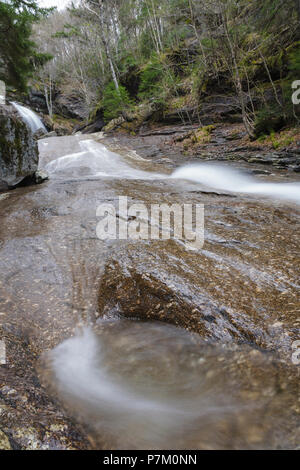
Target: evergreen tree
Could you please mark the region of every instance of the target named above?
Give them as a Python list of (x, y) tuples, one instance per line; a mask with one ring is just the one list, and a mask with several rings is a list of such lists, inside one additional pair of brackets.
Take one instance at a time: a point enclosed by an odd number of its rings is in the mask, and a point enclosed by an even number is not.
[(120, 115), (133, 106), (138, 114), (140, 105), (150, 105), (158, 120), (166, 110), (170, 114), (176, 112), (183, 122), (197, 120), (201, 124), (200, 114), (203, 102), (212, 96), (232, 95), (237, 98), (236, 112), (241, 114), (249, 136), (256, 137), (263, 133), (299, 122), (299, 109), (292, 105), (292, 82), (299, 79), (300, 0), (187, 0), (81, 0), (65, 11), (57, 12), (34, 28), (45, 33), (37, 36), (41, 51), (52, 53), (56, 58), (51, 62), (50, 87), (76, 93), (83, 97), (87, 116), (102, 108), (105, 112), (106, 119)]
[(27, 81), (37, 65), (43, 65), (50, 57), (45, 54), (39, 54), (34, 43), (31, 39), (32, 25), (42, 17), (46, 15), (50, 10), (39, 8), (35, 1), (15, 0), (7, 0), (4, 2), (0, 0), (0, 79), (4, 81), (7, 85), (22, 91), (26, 90)]

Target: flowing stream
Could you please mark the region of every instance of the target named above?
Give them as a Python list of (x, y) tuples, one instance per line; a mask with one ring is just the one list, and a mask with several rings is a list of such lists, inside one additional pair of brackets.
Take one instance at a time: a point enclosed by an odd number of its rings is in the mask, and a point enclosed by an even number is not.
[[(299, 439), (299, 378), (292, 362), (293, 342), (299, 338), (299, 282), (297, 258), (299, 251), (297, 224), (299, 220), (300, 184), (296, 181), (289, 183), (277, 176), (257, 180), (232, 168), (213, 165), (184, 166), (172, 172), (162, 164), (156, 165), (132, 152), (124, 150), (122, 155), (108, 149), (105, 138), (78, 136), (44, 139), (40, 141), (40, 166), (50, 173), (50, 181), (39, 187), (19, 188), (0, 201), (1, 230), (0, 238), (0, 319), (11, 338), (25, 338), (30, 350), (17, 350), (14, 360), (22, 364), (27, 360), (37, 369), (43, 386), (82, 427), (92, 448), (117, 449), (188, 449), (295, 448)], [(204, 249), (192, 252), (174, 241), (124, 240), (100, 241), (96, 235), (96, 210), (100, 203), (117, 205), (119, 196), (125, 196), (133, 203), (204, 203), (206, 212)], [(34, 419), (28, 410), (28, 422)]]
[(51, 161), (46, 165), (45, 169), (51, 174), (61, 175), (63, 178), (67, 174), (80, 177), (84, 176), (105, 177), (112, 177), (128, 179), (145, 179), (162, 178), (163, 175), (147, 172), (137, 168), (133, 165), (139, 157), (133, 155), (126, 161), (119, 155), (114, 152), (109, 151), (105, 146), (91, 139), (87, 140), (79, 141), (80, 152), (63, 156)]
[(208, 187), (220, 190), (224, 190), (236, 193), (246, 193), (261, 196), (266, 196), (275, 199), (283, 199), (293, 201), (300, 205), (300, 183), (282, 183), (262, 182), (235, 169), (229, 168), (223, 165), (201, 164), (203, 165), (188, 165), (177, 169), (171, 177), (188, 180), (200, 183)]
[(39, 116), (30, 109), (23, 106), (15, 102), (11, 102), (11, 103), (15, 108), (26, 123), (29, 126), (33, 133), (37, 132), (38, 130), (42, 130), (46, 133), (48, 132), (47, 131)]

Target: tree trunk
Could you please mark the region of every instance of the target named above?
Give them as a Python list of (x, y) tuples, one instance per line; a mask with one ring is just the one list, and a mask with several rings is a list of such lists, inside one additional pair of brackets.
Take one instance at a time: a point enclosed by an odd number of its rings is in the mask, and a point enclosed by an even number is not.
[(101, 38), (103, 43), (107, 58), (110, 68), (112, 74), (112, 78), (115, 85), (116, 90), (119, 92), (119, 85), (115, 68), (111, 55), (108, 43), (106, 39), (105, 32), (105, 13), (104, 9), (103, 0), (99, 0), (100, 10), (100, 14), (99, 16), (101, 28)]
[(45, 83), (44, 89), (44, 93), (46, 101), (47, 109), (48, 109), (48, 113), (52, 121), (53, 116), (53, 112), (52, 93), (52, 80), (50, 76), (49, 91), (47, 86)]
[(220, 10), (221, 12), (222, 20), (225, 33), (228, 43), (230, 51), (233, 68), (233, 78), (236, 88), (240, 105), (241, 105), (242, 117), (245, 128), (250, 138), (254, 138), (254, 131), (253, 126), (248, 116), (243, 93), (242, 84), (238, 63), (236, 50), (236, 46), (232, 40), (229, 33), (228, 29), (228, 25), (227, 16), (223, 5), (222, 4)]
[(116, 89), (119, 93), (119, 89), (120, 89), (116, 71), (112, 58), (107, 40), (106, 39), (105, 30), (105, 26), (107, 21), (106, 14), (104, 7), (104, 3), (103, 0), (98, 0), (98, 2), (92, 2), (96, 5), (98, 5), (100, 9), (100, 13), (97, 12), (90, 8), (87, 2), (85, 4), (86, 9), (98, 17), (100, 23), (101, 31), (101, 38), (107, 59), (111, 71), (112, 77)]

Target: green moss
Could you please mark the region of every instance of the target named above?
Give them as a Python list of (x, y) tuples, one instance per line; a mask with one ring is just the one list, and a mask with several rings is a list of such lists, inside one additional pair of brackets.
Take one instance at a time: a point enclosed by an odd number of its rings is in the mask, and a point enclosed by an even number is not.
[(198, 143), (202, 144), (205, 143), (209, 143), (211, 139), (211, 135), (212, 131), (217, 127), (214, 125), (206, 125), (208, 126), (203, 126), (203, 127), (196, 131), (196, 133), (193, 133), (192, 138), (192, 142), (194, 143)]
[(283, 148), (288, 146), (293, 143), (294, 143), (295, 139), (293, 136), (283, 131), (279, 134), (275, 134), (274, 132), (271, 133), (270, 138), (273, 148), (276, 149)]
[(277, 133), (273, 131), (268, 135), (262, 134), (257, 140), (258, 142), (271, 145), (274, 149), (278, 149), (283, 148), (295, 143), (299, 134), (299, 131), (296, 127), (294, 128), (287, 129)]
[(96, 119), (97, 115), (101, 110), (103, 108), (102, 101), (101, 101), (97, 103), (92, 110), (89, 115), (89, 122), (93, 122)]

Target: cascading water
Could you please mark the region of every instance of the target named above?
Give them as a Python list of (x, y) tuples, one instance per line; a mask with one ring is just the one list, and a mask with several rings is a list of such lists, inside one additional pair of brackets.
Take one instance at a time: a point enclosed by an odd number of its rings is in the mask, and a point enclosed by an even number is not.
[[(69, 175), (83, 177), (81, 176), (111, 177), (131, 179), (141, 179), (164, 178), (165, 176), (136, 168), (130, 164), (135, 162), (127, 162), (124, 158), (116, 153), (109, 150), (101, 143), (90, 140), (83, 140), (78, 142), (82, 151), (63, 156), (48, 163), (45, 167), (46, 171), (52, 174), (56, 174)], [(43, 142), (44, 146), (47, 142)]]
[[(189, 180), (193, 182), (199, 183), (207, 187), (225, 191), (263, 196), (300, 203), (300, 183), (282, 183), (262, 182), (240, 171), (221, 164), (209, 164), (207, 163), (183, 166), (174, 171), (172, 175), (158, 173), (140, 168), (142, 162), (137, 159), (133, 161), (107, 149), (104, 145), (93, 140), (84, 140), (78, 142), (80, 150), (71, 154), (64, 155), (45, 164), (45, 168), (47, 172), (65, 177), (70, 175), (81, 178), (85, 176), (106, 177), (147, 180), (152, 179), (163, 179), (172, 180), (176, 179)], [(43, 147), (49, 144), (45, 141), (43, 141)]]
[(11, 102), (11, 103), (15, 108), (28, 126), (29, 126), (33, 133), (34, 133), (41, 129), (46, 133), (47, 133), (47, 131), (44, 125), (38, 115), (31, 110), (23, 106), (22, 106), (15, 102)]
[[(25, 400), (15, 400), (16, 410), (10, 407), (1, 414), (1, 429), (5, 427), (19, 447), (45, 447), (44, 437), (53, 446), (80, 448), (83, 436), (89, 436), (93, 448), (204, 449), (295, 448), (299, 443), (297, 407), (298, 378), (291, 362), (292, 342), (297, 339), (298, 310), (297, 291), (298, 217), (294, 207), (276, 207), (278, 192), (287, 198), (287, 187), (294, 201), (298, 186), (264, 181), (213, 164), (179, 168), (170, 178), (169, 170), (148, 160), (109, 151), (100, 143), (78, 135), (39, 140), (41, 168), (47, 168), (52, 177), (50, 183), (33, 189), (21, 188), (0, 204), (1, 230), (0, 255), (0, 319), (18, 327), (18, 336), (25, 344), (9, 357), (16, 372), (22, 363), (28, 372), (17, 381), (14, 373), (8, 374), (3, 393), (10, 400), (19, 395)], [(115, 201), (124, 194), (134, 201), (149, 203), (204, 203), (207, 208), (205, 219), (208, 235), (203, 251), (188, 251), (179, 243), (142, 240), (102, 241), (95, 236), (97, 205)], [(198, 185), (236, 192), (237, 198), (232, 198), (202, 193), (197, 186), (183, 180), (195, 181)], [(38, 388), (31, 350), (38, 356), (51, 349), (39, 370), (39, 379), (47, 388)], [(79, 445), (73, 441), (75, 434), (66, 418), (69, 414), (81, 422), (83, 431)], [(238, 197), (238, 192), (259, 195), (274, 194), (275, 203)], [(199, 337), (178, 328), (166, 325), (165, 320), (199, 331)], [(160, 319), (160, 324), (121, 320), (123, 315), (140, 319)], [(66, 410), (45, 399), (45, 390), (51, 391)], [(72, 336), (75, 328), (84, 326), (83, 332)], [(8, 327), (7, 333), (13, 346), (14, 336)]]
[(259, 195), (288, 200), (298, 203), (300, 203), (300, 183), (279, 183), (261, 182), (252, 177), (232, 168), (229, 168), (224, 165), (204, 164), (197, 164), (184, 166), (179, 168), (173, 173), (172, 178), (188, 180), (202, 184), (207, 187), (213, 188), (219, 190), (223, 190), (232, 192)]
[[(266, 400), (263, 394), (256, 400), (251, 399), (248, 388), (255, 377), (252, 370), (244, 383), (232, 373), (232, 366), (236, 361), (234, 348), (207, 344), (198, 337), (183, 330), (166, 324), (136, 322), (128, 320), (108, 321), (102, 320), (94, 330), (86, 328), (79, 334), (63, 342), (47, 355), (46, 371), (54, 388), (71, 413), (88, 426), (96, 441), (104, 435), (109, 448), (162, 449), (215, 448), (226, 448), (228, 439), (233, 447), (252, 448), (251, 433), (247, 431), (247, 425), (251, 430), (259, 424), (268, 427), (269, 419), (262, 418), (262, 411), (266, 405)], [(239, 358), (251, 356), (251, 349), (240, 347)], [(271, 374), (266, 373), (265, 381), (276, 395)], [(270, 436), (266, 434), (261, 438), (260, 447), (267, 448)], [(272, 409), (276, 414), (275, 406), (268, 404)]]

